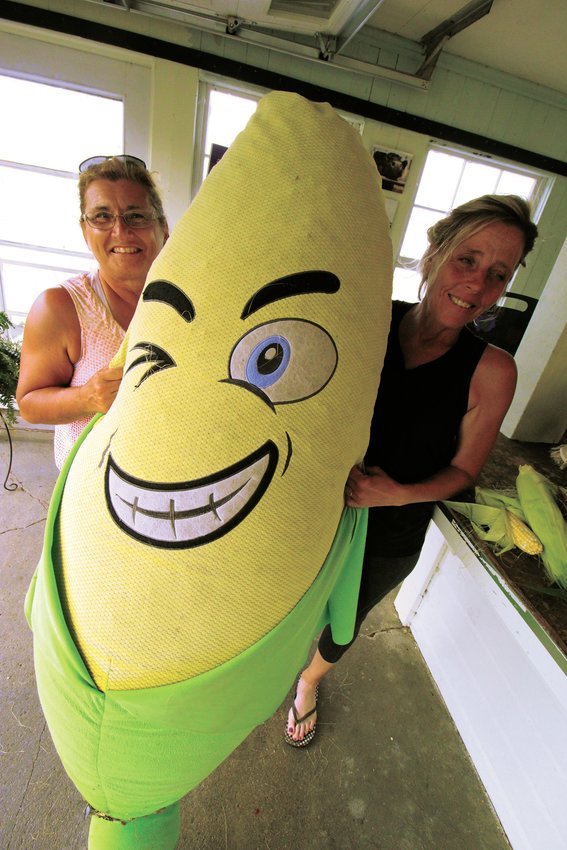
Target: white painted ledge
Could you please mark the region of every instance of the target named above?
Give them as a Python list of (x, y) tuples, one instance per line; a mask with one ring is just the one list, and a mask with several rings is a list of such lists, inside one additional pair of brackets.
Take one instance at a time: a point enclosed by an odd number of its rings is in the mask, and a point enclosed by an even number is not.
[(436, 508), (420, 560), (397, 594), (395, 605), (403, 625), (409, 626), (461, 736), (514, 850), (566, 850), (567, 842), (567, 657), (504, 580), (440, 509)]

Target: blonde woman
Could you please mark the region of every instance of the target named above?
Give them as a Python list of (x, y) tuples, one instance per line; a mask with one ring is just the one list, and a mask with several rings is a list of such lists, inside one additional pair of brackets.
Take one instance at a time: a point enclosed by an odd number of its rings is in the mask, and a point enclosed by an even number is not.
[[(353, 467), (345, 487), (345, 503), (352, 507), (369, 507), (369, 522), (355, 632), (373, 607), (411, 572), (418, 559), (435, 502), (451, 497), (474, 484), (495, 441), (516, 389), (516, 365), (511, 355), (479, 339), (467, 327), (496, 303), (538, 237), (528, 204), (518, 196), (487, 195), (460, 206), (428, 230), (429, 245), (421, 262), (422, 283), (419, 303), (394, 302), (389, 338), (363, 471)], [(297, 748), (310, 744), (316, 731), (318, 684), (351, 645), (335, 645), (328, 625), (321, 634), (317, 651), (299, 679), (285, 734), (286, 743)]]

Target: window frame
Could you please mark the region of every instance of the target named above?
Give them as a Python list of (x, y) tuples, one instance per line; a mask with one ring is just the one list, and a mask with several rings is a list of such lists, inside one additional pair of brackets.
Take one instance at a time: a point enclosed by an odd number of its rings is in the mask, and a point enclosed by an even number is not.
[[(147, 161), (150, 149), (150, 109), (152, 85), (152, 71), (149, 57), (137, 62), (128, 61), (121, 50), (121, 59), (113, 48), (81, 40), (80, 46), (76, 38), (53, 33), (38, 32), (30, 27), (8, 26), (0, 31), (0, 75), (122, 101), (123, 108), (123, 130), (122, 151), (127, 151)], [(5, 310), (4, 282), (1, 265), (22, 265), (61, 272), (61, 281), (75, 273), (73, 263), (64, 262), (59, 266), (51, 261), (47, 264), (41, 263), (41, 253), (72, 258), (84, 258), (83, 270), (92, 265), (92, 256), (85, 244), (85, 253), (68, 250), (0, 240), (0, 309)], [(22, 263), (1, 257), (2, 246), (8, 251), (19, 247), (36, 253), (38, 262)], [(25, 164), (2, 161), (3, 165), (65, 177), (72, 177), (76, 182), (78, 174)], [(21, 325), (27, 314), (8, 310)], [(22, 330), (20, 326), (13, 336), (21, 336)]]
[[(199, 88), (193, 163), (193, 174), (192, 195), (194, 199), (204, 179), (205, 158), (209, 155), (205, 149), (205, 145), (207, 133), (207, 120), (209, 109), (211, 91), (218, 91), (230, 95), (258, 101), (272, 90), (257, 86), (247, 85), (237, 81), (205, 72), (201, 72), (199, 80)], [(362, 135), (365, 127), (365, 119), (361, 116), (341, 110), (335, 110)]]
[[(536, 180), (536, 187), (529, 200), (532, 210), (533, 219), (537, 225), (555, 181), (554, 175), (513, 161), (495, 157), (489, 154), (443, 142), (442, 140), (431, 139), (427, 147), (419, 177), (416, 182), (413, 196), (409, 205), (399, 240), (399, 245), (394, 264), (394, 274), (398, 271), (414, 275), (419, 273), (417, 267), (421, 257), (409, 257), (402, 254), (402, 249), (413, 212), (417, 208), (429, 210), (434, 208), (415, 203), (420, 182), (427, 164), (427, 159), (432, 151), (436, 151), (460, 158), (465, 162), (478, 162), (498, 168), (502, 171), (511, 172), (527, 176)], [(464, 163), (459, 181), (456, 185), (453, 195), (453, 201), (458, 192), (465, 168)], [(506, 288), (506, 292), (512, 289), (517, 271)], [(440, 218), (450, 211), (451, 207), (444, 212), (440, 211)]]

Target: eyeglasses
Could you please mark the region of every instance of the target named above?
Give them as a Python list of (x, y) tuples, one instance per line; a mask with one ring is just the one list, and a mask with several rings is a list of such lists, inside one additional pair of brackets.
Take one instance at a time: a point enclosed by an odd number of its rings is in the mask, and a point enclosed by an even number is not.
[(84, 221), (92, 228), (97, 230), (108, 231), (113, 229), (118, 218), (122, 219), (126, 227), (134, 229), (140, 229), (148, 227), (159, 218), (154, 213), (134, 211), (128, 211), (122, 214), (115, 214), (105, 211), (101, 211), (91, 216), (85, 214), (81, 215), (80, 221)]
[(125, 155), (119, 155), (103, 156), (105, 155), (94, 156), (87, 159), (80, 163), (79, 168), (79, 173), (82, 173), (91, 167), (102, 163), (111, 159), (116, 159), (120, 161), (137, 165), (143, 168), (147, 168), (144, 161), (134, 156), (123, 154)]

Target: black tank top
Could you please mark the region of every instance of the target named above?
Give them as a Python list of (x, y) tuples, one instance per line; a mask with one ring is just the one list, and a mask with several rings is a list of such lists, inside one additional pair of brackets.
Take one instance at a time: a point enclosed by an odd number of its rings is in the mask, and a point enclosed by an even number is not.
[[(378, 465), (399, 483), (414, 483), (425, 479), (449, 465), (456, 452), (460, 423), (468, 408), (469, 389), (472, 376), (487, 345), (464, 327), (453, 347), (443, 355), (435, 360), (411, 369), (406, 369), (399, 341), (399, 329), (402, 318), (415, 305), (394, 300), (392, 307), (392, 318), (386, 354), (371, 426), (370, 442), (365, 458), (365, 466)], [(420, 549), (435, 503), (421, 503), (414, 505), (370, 509), (368, 544), (373, 553), (388, 556), (409, 555)]]

